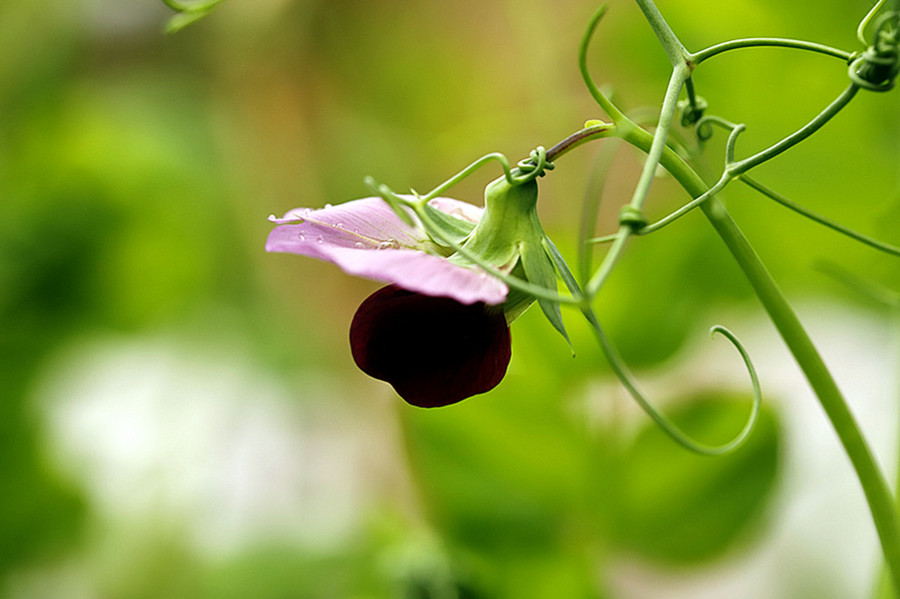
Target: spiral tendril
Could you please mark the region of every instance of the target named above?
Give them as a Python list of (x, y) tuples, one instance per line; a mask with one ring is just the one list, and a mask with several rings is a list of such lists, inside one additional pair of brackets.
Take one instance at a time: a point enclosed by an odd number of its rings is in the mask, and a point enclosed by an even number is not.
[(556, 167), (553, 163), (547, 160), (547, 151), (543, 146), (539, 146), (530, 152), (529, 158), (518, 161), (516, 169), (523, 175), (517, 175), (513, 172), (508, 173), (506, 177), (509, 183), (515, 185), (529, 182), (544, 175), (546, 171), (552, 170)]
[(863, 52), (852, 56), (848, 69), (848, 74), (853, 83), (864, 89), (877, 92), (888, 91), (894, 87), (896, 78), (900, 70), (900, 24), (900, 13), (889, 11), (880, 16), (875, 23), (875, 33), (873, 41)]

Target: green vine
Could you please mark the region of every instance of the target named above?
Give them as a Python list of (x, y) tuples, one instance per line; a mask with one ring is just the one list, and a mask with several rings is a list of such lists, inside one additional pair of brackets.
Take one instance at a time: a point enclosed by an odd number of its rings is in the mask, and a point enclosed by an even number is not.
[[(735, 179), (800, 215), (887, 254), (900, 256), (900, 249), (854, 231), (798, 205), (748, 176), (748, 172), (790, 150), (829, 123), (863, 90), (881, 92), (891, 89), (898, 74), (900, 35), (900, 0), (891, 0), (894, 8), (885, 11), (886, 0), (881, 0), (861, 21), (857, 33), (866, 48), (862, 51), (851, 52), (804, 40), (759, 37), (725, 41), (691, 53), (672, 31), (652, 0), (635, 0), (670, 58), (672, 70), (652, 134), (609, 100), (593, 80), (587, 65), (588, 46), (607, 8), (601, 7), (590, 19), (579, 48), (578, 66), (589, 93), (606, 115), (609, 121), (592, 121), (545, 152), (541, 147), (514, 168), (502, 154), (487, 154), (426, 194), (409, 199), (369, 180), (368, 185), (407, 220), (414, 214), (431, 236), (514, 288), (542, 299), (576, 307), (587, 320), (614, 373), (644, 411), (679, 444), (700, 454), (719, 455), (738, 448), (752, 431), (761, 399), (760, 384), (749, 355), (734, 335), (722, 326), (714, 326), (711, 332), (721, 334), (737, 348), (750, 375), (755, 396), (747, 422), (733, 440), (720, 447), (708, 447), (689, 438), (642, 394), (632, 374), (601, 326), (593, 305), (632, 237), (652, 234), (699, 207), (743, 272), (821, 404), (853, 466), (869, 506), (895, 589), (900, 589), (900, 523), (896, 502), (867, 442), (833, 378), (791, 306), (718, 196)], [(591, 272), (589, 251), (580, 251), (583, 287), (579, 285), (555, 246), (546, 238), (547, 250), (570, 294), (565, 296), (502, 272), (467, 252), (462, 243), (448, 237), (425, 209), (427, 202), (492, 161), (499, 163), (510, 186), (535, 180), (564, 155), (590, 141), (599, 139), (620, 139), (646, 153), (643, 168), (629, 203), (620, 209), (618, 230), (612, 235), (594, 238), (582, 223), (583, 244), (611, 243), (600, 265)], [(724, 53), (761, 47), (777, 47), (840, 59), (846, 66), (849, 84), (827, 107), (793, 132), (753, 155), (737, 158), (739, 136), (748, 126), (708, 113), (709, 105), (696, 91), (691, 74), (706, 61)], [(671, 129), (680, 110), (682, 126), (693, 128), (699, 140), (707, 140), (716, 128), (727, 132), (722, 172), (715, 184), (707, 185), (670, 143)], [(692, 198), (689, 202), (653, 224), (642, 213), (658, 168), (665, 168)], [(597, 203), (586, 202), (582, 214), (593, 223)]]

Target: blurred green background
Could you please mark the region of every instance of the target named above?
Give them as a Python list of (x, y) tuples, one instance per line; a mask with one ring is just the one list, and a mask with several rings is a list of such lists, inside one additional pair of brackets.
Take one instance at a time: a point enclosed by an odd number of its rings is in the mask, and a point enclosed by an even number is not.
[[(577, 357), (533, 309), (515, 323), (511, 371), (496, 390), (448, 409), (418, 411), (354, 368), (345, 335), (355, 308), (378, 284), (344, 276), (330, 264), (263, 252), (269, 214), (363, 197), (365, 174), (398, 189), (428, 189), (487, 151), (522, 158), (537, 144), (549, 146), (600, 114), (580, 82), (575, 52), (595, 1), (227, 0), (207, 17), (175, 35), (162, 34), (171, 12), (159, 2), (12, 0), (0, 4), (0, 596), (14, 598), (424, 598), (857, 597), (878, 571), (875, 544), (860, 497), (832, 436), (736, 269), (699, 214), (633, 244), (600, 301), (604, 323), (650, 391), (690, 432), (709, 442), (724, 441), (740, 427), (748, 407), (748, 384), (732, 351), (702, 338), (715, 321), (730, 325), (760, 361), (768, 408), (748, 447), (725, 459), (692, 457), (655, 430), (618, 387), (576, 313), (566, 313)], [(745, 189), (727, 192), (728, 205), (786, 291), (812, 320), (890, 468), (898, 390), (895, 315), (814, 267), (826, 263), (898, 289), (899, 262), (820, 229)], [(862, 94), (825, 131), (757, 172), (759, 180), (819, 212), (886, 241), (900, 244), (900, 112), (895, 94)], [(714, 113), (747, 125), (738, 153), (757, 151), (810, 119), (846, 85), (845, 67), (833, 59), (768, 48), (723, 56), (698, 70), (694, 80)], [(659, 7), (692, 50), (736, 36), (792, 36), (856, 50), (855, 26), (870, 6), (863, 0), (783, 2), (779, 0), (661, 0)], [(666, 84), (667, 62), (635, 4), (614, 0), (591, 49), (592, 71), (626, 109), (656, 107)], [(580, 206), (598, 159), (598, 148), (586, 148), (563, 159), (542, 184), (540, 208), (548, 232), (573, 261)], [(598, 231), (609, 232), (640, 171), (637, 153), (621, 149), (606, 184)], [(686, 199), (671, 181), (660, 177), (654, 186), (649, 213), (660, 217)], [(453, 195), (479, 204), (482, 187), (498, 173), (485, 170), (458, 186)], [(704, 167), (711, 177), (721, 166), (721, 138), (710, 141)]]

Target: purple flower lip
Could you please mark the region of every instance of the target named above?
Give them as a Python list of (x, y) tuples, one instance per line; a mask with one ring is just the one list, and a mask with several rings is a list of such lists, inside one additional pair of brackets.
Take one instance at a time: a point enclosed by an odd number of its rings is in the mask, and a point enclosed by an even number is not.
[(503, 311), (478, 302), (466, 305), (447, 297), (434, 297), (405, 290), (390, 284), (370, 295), (359, 307), (353, 319), (350, 330), (351, 349), (355, 361), (361, 370), (375, 378), (389, 382), (403, 399), (412, 405), (427, 408), (445, 406), (492, 389), (503, 379), (511, 357), (510, 333)]
[[(447, 252), (432, 241), (418, 222), (409, 226), (380, 198), (366, 198), (316, 210), (300, 208), (290, 211), (282, 218), (269, 217), (277, 226), (269, 233), (265, 251), (304, 255), (333, 263), (349, 274), (395, 285), (404, 289), (430, 296), (451, 298), (462, 304), (470, 305), (479, 302), (491, 305), (504, 303), (509, 290), (506, 284), (476, 267), (467, 267), (454, 264), (440, 254)], [(430, 202), (431, 206), (459, 219), (476, 223), (483, 209), (449, 198), (437, 198)]]

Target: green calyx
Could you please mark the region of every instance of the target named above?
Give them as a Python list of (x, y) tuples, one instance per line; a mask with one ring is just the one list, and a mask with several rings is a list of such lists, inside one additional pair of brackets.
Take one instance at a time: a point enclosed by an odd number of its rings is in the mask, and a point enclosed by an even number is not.
[[(554, 300), (557, 288), (557, 273), (547, 249), (549, 241), (540, 223), (537, 212), (538, 186), (536, 180), (513, 184), (502, 176), (490, 183), (485, 190), (485, 206), (483, 216), (462, 245), (466, 253), (477, 257), (501, 271), (550, 292), (547, 297), (538, 297), (537, 301), (545, 315), (557, 331), (570, 343), (562, 319), (559, 300)], [(503, 308), (507, 321), (511, 322), (525, 311), (535, 300), (535, 296), (512, 288)], [(471, 261), (460, 252), (449, 259), (459, 264), (472, 265)]]

